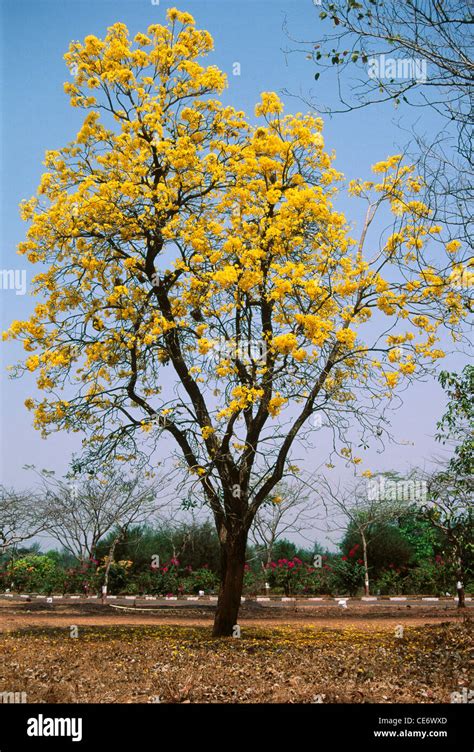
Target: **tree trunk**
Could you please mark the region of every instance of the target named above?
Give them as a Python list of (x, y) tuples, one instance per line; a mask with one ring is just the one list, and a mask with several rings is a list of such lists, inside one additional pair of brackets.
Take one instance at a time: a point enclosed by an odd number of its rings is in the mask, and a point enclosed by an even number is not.
[(110, 570), (111, 566), (114, 561), (116, 547), (123, 535), (123, 531), (120, 532), (113, 541), (109, 551), (104, 577), (104, 583), (102, 589), (102, 602), (105, 603), (107, 598), (108, 586)]
[(457, 578), (457, 582), (456, 587), (457, 587), (458, 603), (458, 608), (465, 608), (465, 600), (464, 577), (463, 564), (461, 556), (457, 556), (457, 570), (456, 574)]
[(226, 636), (232, 636), (233, 628), (237, 623), (242, 593), (247, 539), (247, 531), (229, 537), (225, 543), (221, 543), (221, 583), (213, 631), (213, 636), (217, 637)]
[(362, 532), (361, 536), (363, 547), (364, 574), (364, 596), (370, 596), (369, 577), (368, 563), (367, 550), (367, 543), (365, 535)]
[(267, 568), (269, 568), (272, 561), (273, 551), (273, 544), (270, 544), (267, 550), (267, 554), (266, 561)]

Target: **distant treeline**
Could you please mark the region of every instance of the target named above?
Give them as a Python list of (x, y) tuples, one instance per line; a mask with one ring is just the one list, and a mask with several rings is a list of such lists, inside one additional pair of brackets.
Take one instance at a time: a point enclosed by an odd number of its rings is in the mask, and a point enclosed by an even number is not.
[[(111, 549), (114, 553), (108, 571), (108, 592), (115, 594), (175, 594), (218, 591), (220, 551), (219, 542), (212, 523), (205, 521), (201, 523), (175, 525), (165, 524), (155, 527), (143, 525), (130, 528), (117, 540), (117, 531), (113, 530), (99, 542), (92, 559), (79, 563), (69, 552), (53, 550), (42, 552), (37, 544), (27, 548), (9, 549), (0, 560), (0, 589), (44, 593), (99, 593), (104, 582)], [(418, 513), (413, 512), (391, 522), (374, 524), (368, 532), (368, 557), (372, 594), (414, 593), (442, 595), (456, 593), (456, 568), (442, 534)], [(364, 573), (362, 554), (362, 543), (355, 527), (349, 524), (337, 552), (322, 549), (318, 544), (304, 548), (286, 539), (276, 540), (271, 551), (255, 545), (248, 545), (244, 592), (248, 594), (263, 592), (269, 589), (276, 594), (344, 594), (355, 595), (363, 591)], [(467, 560), (466, 590), (471, 593), (474, 588), (474, 557), (471, 553)]]

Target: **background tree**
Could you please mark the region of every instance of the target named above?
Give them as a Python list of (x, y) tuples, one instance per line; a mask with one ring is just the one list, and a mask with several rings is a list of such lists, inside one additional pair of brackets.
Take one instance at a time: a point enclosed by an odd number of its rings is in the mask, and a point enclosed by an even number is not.
[(474, 465), (474, 366), (467, 364), (460, 375), (443, 371), (439, 374), (439, 381), (446, 392), (449, 400), (446, 412), (437, 424), (438, 432), (436, 437), (439, 442), (453, 446), (454, 455), (449, 461), (449, 469), (463, 478), (472, 475)]
[[(208, 520), (200, 521), (196, 520), (175, 522), (165, 518), (152, 528), (148, 525), (136, 526), (129, 529), (119, 543), (116, 549), (116, 556), (122, 560), (133, 560), (133, 571), (139, 571), (149, 568), (154, 556), (158, 556), (160, 563), (164, 563), (174, 558), (193, 569), (197, 569), (206, 564), (214, 572), (219, 572), (219, 543), (215, 529), (212, 522)], [(105, 554), (113, 539), (112, 532), (99, 543), (97, 550), (98, 559)]]
[(443, 537), (439, 531), (435, 529), (423, 513), (423, 508), (420, 507), (410, 510), (397, 519), (397, 528), (405, 541), (407, 542), (411, 550), (411, 562), (416, 565), (440, 555), (443, 549), (444, 543)]
[(40, 474), (43, 492), (38, 507), (44, 521), (44, 527), (50, 536), (59, 542), (63, 549), (69, 552), (83, 565), (95, 558), (98, 544), (111, 530), (115, 529), (115, 537), (111, 544), (114, 549), (121, 537), (131, 525), (146, 521), (169, 501), (164, 496), (162, 484), (157, 481), (151, 482), (138, 475), (128, 477), (121, 469), (112, 467), (93, 475), (83, 472), (72, 474), (67, 479), (57, 479), (53, 472), (44, 471)]
[(45, 521), (39, 510), (37, 495), (32, 492), (18, 492), (0, 485), (0, 555), (6, 552), (10, 547), (14, 547), (40, 534), (45, 528)]
[(445, 539), (447, 554), (454, 564), (457, 580), (456, 585), (458, 596), (458, 608), (465, 608), (466, 562), (471, 559), (474, 552), (474, 512), (473, 495), (474, 487), (472, 476), (460, 478), (449, 468), (443, 471), (437, 472), (428, 478), (429, 500), (425, 508), (425, 513), (433, 526), (441, 532)]
[(255, 515), (250, 532), (250, 536), (257, 548), (263, 555), (263, 564), (269, 565), (273, 558), (276, 543), (289, 533), (296, 534), (300, 537), (312, 529), (316, 518), (316, 510), (310, 506), (308, 494), (300, 483), (295, 482), (291, 484), (283, 482), (275, 486), (275, 492), (268, 502), (262, 505)]
[[(407, 502), (402, 493), (388, 494), (384, 494), (382, 485), (380, 494), (371, 494), (366, 479), (360, 479), (356, 484), (348, 488), (335, 487), (326, 480), (321, 483), (323, 502), (326, 506), (331, 520), (328, 524), (328, 529), (333, 531), (341, 528), (341, 522), (344, 530), (348, 522), (348, 533), (356, 534), (360, 538), (361, 544), (361, 564), (364, 569), (364, 592), (366, 596), (370, 595), (370, 570), (369, 555), (370, 543), (374, 544), (376, 536), (386, 534), (386, 525), (405, 513), (408, 507)], [(391, 473), (386, 476), (392, 480), (398, 477)], [(376, 483), (381, 476), (371, 479), (370, 483)]]
[[(472, 7), (461, 0), (407, 0), (401, 3), (396, 0), (334, 0), (318, 12), (324, 33), (309, 44), (302, 44), (318, 68), (315, 79), (331, 70), (336, 74), (340, 105), (327, 105), (316, 93), (312, 101), (318, 112), (348, 112), (386, 103), (393, 103), (395, 112), (400, 115), (412, 108), (413, 120), (402, 127), (402, 133), (411, 130), (410, 142), (419, 170), (425, 179), (426, 201), (432, 209), (437, 220), (447, 224), (453, 238), (462, 238), (469, 246), (472, 235), (472, 180), (472, 137), (474, 121), (472, 105), (474, 65), (472, 58)], [(429, 114), (426, 125), (422, 117), (425, 111)]]
[(462, 609), (465, 605), (466, 560), (474, 554), (473, 497), (474, 440), (473, 436), (474, 422), (474, 367), (468, 364), (460, 375), (443, 371), (438, 378), (449, 398), (447, 409), (437, 425), (438, 429), (437, 439), (444, 444), (453, 445), (453, 455), (441, 471), (432, 473), (428, 480), (430, 495), (430, 502), (426, 508), (426, 513), (430, 521), (445, 537), (450, 555), (455, 565), (457, 579), (458, 605)]
[[(416, 198), (420, 187), (412, 168), (395, 156), (373, 166), (377, 182), (353, 182), (350, 193), (367, 198), (368, 209), (360, 238), (355, 242), (345, 217), (334, 205), (340, 176), (324, 148), (321, 119), (308, 115), (285, 115), (277, 94), (264, 92), (255, 112), (260, 124), (251, 127), (242, 114), (212, 98), (225, 87), (225, 76), (213, 66), (205, 68), (196, 60), (213, 48), (210, 34), (196, 29), (191, 15), (170, 9), (167, 26), (153, 25), (131, 42), (124, 24), (114, 24), (103, 41), (93, 36), (72, 44), (66, 57), (75, 81), (66, 85), (73, 106), (89, 110), (73, 144), (45, 156), (48, 170), (35, 197), (23, 205), (23, 217), (32, 222), (20, 252), (44, 266), (35, 283), (42, 300), (28, 321), (12, 323), (8, 336), (22, 340), (29, 355), (16, 372), (37, 371), (38, 385), (48, 396), (27, 401), (44, 436), (53, 430), (84, 431), (89, 446), (88, 463), (134, 458), (141, 452), (150, 457), (160, 437), (171, 435), (179, 448), (192, 494), (200, 493), (212, 510), (221, 548), (221, 586), (213, 634), (230, 636), (239, 611), (248, 533), (255, 515), (281, 480), (294, 472), (291, 455), (295, 442), (311, 433), (310, 416), (322, 410), (330, 421), (357, 414), (357, 442), (368, 444), (381, 432), (381, 406), (387, 404), (395, 388), (431, 370), (443, 352), (435, 345), (440, 325), (457, 331), (464, 312), (462, 297), (448, 281), (458, 257), (458, 246), (432, 258), (430, 239), (436, 234), (426, 206)], [(389, 234), (379, 246), (369, 229), (380, 208), (393, 211)], [(347, 436), (336, 448), (348, 462), (360, 463)]]
[[(397, 525), (395, 516), (383, 522), (375, 522), (370, 526), (369, 533), (366, 537), (367, 547), (367, 558), (370, 564), (371, 580), (376, 579), (377, 575), (390, 564), (397, 568), (406, 568), (410, 563), (413, 556), (412, 548)], [(358, 559), (363, 549), (363, 539), (358, 530), (356, 524), (351, 521), (341, 542), (341, 550), (345, 556)], [(355, 557), (355, 550), (356, 548), (359, 556)]]

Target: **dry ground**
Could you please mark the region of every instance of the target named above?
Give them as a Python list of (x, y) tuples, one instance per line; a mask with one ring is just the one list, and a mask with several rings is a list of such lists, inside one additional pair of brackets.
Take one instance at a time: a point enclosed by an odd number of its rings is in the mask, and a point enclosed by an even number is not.
[[(313, 608), (297, 614), (290, 608), (273, 613), (268, 609), (249, 606), (241, 609), (241, 638), (212, 639), (211, 632), (213, 608), (123, 610), (97, 604), (53, 605), (5, 602), (0, 603), (0, 692), (26, 691), (28, 702), (279, 702), (450, 702), (450, 693), (472, 685), (472, 624), (452, 611), (428, 608), (370, 608), (362, 605), (345, 613), (335, 608)], [(78, 627), (78, 638), (70, 637), (72, 624)], [(403, 637), (395, 635), (398, 626), (403, 626)]]

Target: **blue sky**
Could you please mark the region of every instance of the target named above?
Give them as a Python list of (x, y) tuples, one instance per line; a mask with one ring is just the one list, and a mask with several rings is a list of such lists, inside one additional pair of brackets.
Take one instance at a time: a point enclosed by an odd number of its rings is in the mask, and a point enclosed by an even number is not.
[[(132, 34), (145, 30), (149, 24), (164, 22), (167, 7), (174, 7), (193, 13), (199, 27), (208, 29), (215, 39), (215, 51), (211, 61), (229, 74), (229, 87), (223, 99), (251, 114), (261, 91), (288, 91), (306, 95), (317, 86), (320, 99), (326, 102), (335, 100), (335, 82), (333, 78), (324, 78), (315, 84), (313, 64), (302, 54), (285, 55), (283, 50), (291, 45), (283, 29), (285, 17), (294, 38), (315, 38), (321, 29), (320, 8), (310, 0), (188, 0), (178, 3), (161, 2), (156, 6), (149, 0), (5, 0), (1, 4), (1, 149), (1, 269), (25, 269), (23, 259), (15, 255), (16, 244), (24, 237), (25, 228), (18, 215), (18, 203), (33, 194), (43, 170), (42, 162), (45, 150), (59, 148), (74, 137), (80, 125), (81, 112), (70, 107), (62, 83), (70, 78), (62, 58), (71, 40), (83, 39), (88, 33), (103, 36), (108, 26), (117, 21), (126, 23)], [(78, 437), (57, 433), (44, 442), (31, 426), (31, 416), (23, 405), (24, 399), (35, 391), (32, 379), (7, 380), (5, 368), (23, 353), (15, 344), (1, 347), (1, 481), (9, 485), (26, 486), (30, 478), (21, 467), (29, 462), (61, 472), (66, 468), (72, 452), (79, 447)], [(394, 126), (395, 114), (389, 106), (326, 119), (325, 133), (326, 147), (337, 152), (336, 166), (349, 177), (369, 177), (370, 165), (396, 152), (405, 138)], [(435, 424), (443, 411), (444, 401), (442, 391), (435, 381), (416, 385), (403, 395), (404, 405), (393, 418), (393, 432), (402, 445), (390, 447), (382, 457), (374, 455), (366, 465), (372, 468), (405, 470), (416, 464), (422, 464), (441, 449), (434, 441)], [(0, 305), (2, 329), (13, 319), (27, 316), (32, 306), (31, 296), (17, 296), (13, 290), (0, 290)], [(323, 441), (307, 457), (307, 467), (319, 465), (326, 449)], [(463, 355), (445, 359), (442, 368), (461, 368), (466, 360)], [(290, 97), (285, 99), (289, 112), (307, 109), (298, 98)], [(234, 62), (241, 63), (241, 76), (231, 75)], [(363, 209), (352, 204), (351, 217)], [(34, 270), (27, 268), (28, 278)]]

